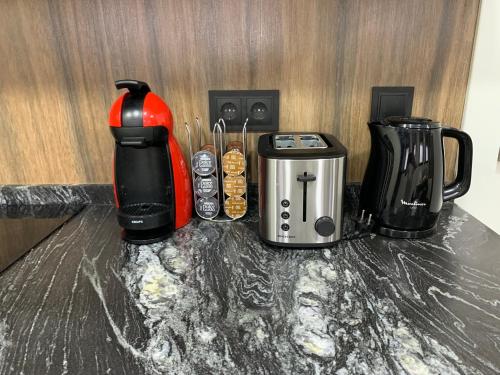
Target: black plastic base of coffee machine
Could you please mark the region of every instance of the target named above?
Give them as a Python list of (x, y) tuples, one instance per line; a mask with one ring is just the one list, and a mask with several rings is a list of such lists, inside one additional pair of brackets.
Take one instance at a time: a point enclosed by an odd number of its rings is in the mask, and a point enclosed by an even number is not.
[(412, 231), (404, 230), (397, 230), (397, 229), (380, 226), (376, 227), (376, 232), (382, 235), (393, 238), (411, 239), (415, 239), (424, 238), (430, 236), (435, 233), (436, 233), (437, 229), (437, 224), (432, 227), (432, 228), (424, 230), (416, 230)]
[(172, 234), (172, 230), (169, 226), (166, 226), (148, 230), (136, 230), (122, 229), (122, 239), (132, 244), (143, 245), (149, 244), (162, 241), (168, 238)]

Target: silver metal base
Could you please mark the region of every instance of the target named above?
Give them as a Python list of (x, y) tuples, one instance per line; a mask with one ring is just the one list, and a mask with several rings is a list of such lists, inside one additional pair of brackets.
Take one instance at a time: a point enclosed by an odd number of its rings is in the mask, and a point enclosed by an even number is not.
[(310, 244), (312, 243), (307, 244), (295, 243), (286, 243), (269, 241), (261, 237), (259, 238), (265, 243), (272, 246), (278, 247), (281, 249), (288, 248), (293, 249), (297, 249), (304, 248), (302, 249), (317, 248), (327, 248), (332, 246), (336, 244), (338, 241), (336, 241), (328, 243), (318, 243)]

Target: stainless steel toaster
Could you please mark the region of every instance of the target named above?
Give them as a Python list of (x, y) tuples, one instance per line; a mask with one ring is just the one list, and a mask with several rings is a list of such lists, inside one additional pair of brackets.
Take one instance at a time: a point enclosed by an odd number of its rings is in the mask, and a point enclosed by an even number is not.
[(333, 135), (318, 133), (269, 133), (259, 137), (258, 147), (259, 181), (259, 234), (262, 240), (270, 244), (287, 247), (322, 247), (327, 246), (342, 238), (342, 212), (347, 152), (344, 146)]

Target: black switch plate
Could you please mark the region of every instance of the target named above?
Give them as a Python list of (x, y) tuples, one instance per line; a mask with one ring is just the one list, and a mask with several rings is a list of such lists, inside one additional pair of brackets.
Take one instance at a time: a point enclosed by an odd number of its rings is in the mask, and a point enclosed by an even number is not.
[(390, 116), (403, 116), (407, 117), (411, 116), (413, 103), (414, 87), (372, 87), (372, 100), (370, 121), (379, 121)]
[(226, 123), (226, 132), (241, 132), (244, 122), (248, 117), (247, 132), (262, 132), (275, 131), (279, 130), (279, 90), (209, 90), (210, 129), (212, 130), (215, 123), (222, 117)]

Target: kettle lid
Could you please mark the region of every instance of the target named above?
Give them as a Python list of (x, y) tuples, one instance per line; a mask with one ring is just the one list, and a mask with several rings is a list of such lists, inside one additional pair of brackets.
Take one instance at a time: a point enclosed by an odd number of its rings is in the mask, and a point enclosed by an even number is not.
[(440, 128), (441, 124), (432, 120), (428, 118), (418, 117), (394, 116), (390, 116), (381, 121), (380, 124), (387, 126), (392, 126), (405, 128), (416, 129), (431, 129)]

